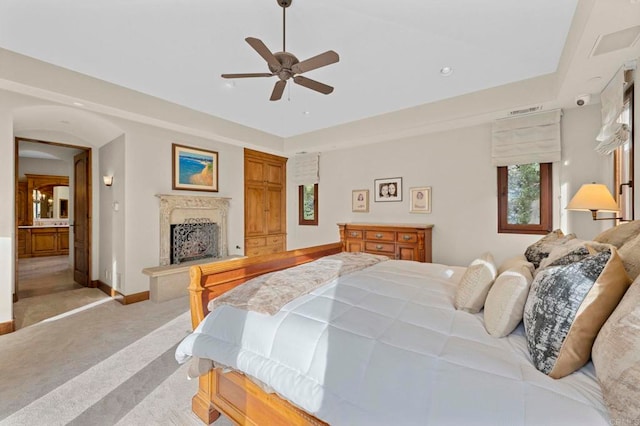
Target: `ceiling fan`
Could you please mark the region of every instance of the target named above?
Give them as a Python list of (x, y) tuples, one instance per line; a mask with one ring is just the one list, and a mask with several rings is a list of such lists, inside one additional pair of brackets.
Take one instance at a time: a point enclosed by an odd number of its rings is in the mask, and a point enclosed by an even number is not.
[(232, 78), (267, 77), (277, 76), (280, 80), (275, 83), (270, 99), (272, 101), (280, 100), (284, 91), (288, 79), (292, 78), (295, 83), (326, 95), (331, 93), (334, 88), (325, 84), (319, 82), (300, 75), (304, 73), (339, 61), (339, 56), (335, 51), (330, 50), (300, 62), (294, 55), (286, 51), (285, 45), (286, 27), (286, 8), (290, 6), (293, 0), (277, 0), (278, 4), (283, 8), (283, 48), (281, 52), (272, 53), (261, 40), (252, 37), (248, 37), (244, 40), (267, 62), (270, 73), (221, 74), (222, 78)]

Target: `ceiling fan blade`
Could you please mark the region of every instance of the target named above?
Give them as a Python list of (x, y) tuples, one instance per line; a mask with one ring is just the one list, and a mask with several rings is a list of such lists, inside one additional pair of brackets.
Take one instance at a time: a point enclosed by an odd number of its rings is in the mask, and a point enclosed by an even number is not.
[(325, 94), (329, 94), (333, 92), (334, 88), (325, 84), (316, 81), (302, 76), (294, 76), (294, 82), (298, 84), (318, 92)]
[(339, 60), (339, 56), (334, 50), (328, 51), (293, 65), (292, 70), (294, 73), (299, 74), (315, 69), (338, 62)]
[(280, 100), (284, 91), (286, 85), (286, 81), (282, 80), (278, 80), (280, 81), (276, 82), (270, 98), (270, 101), (275, 101)]
[(256, 38), (251, 37), (247, 37), (245, 40), (269, 65), (279, 71), (283, 67), (280, 63), (270, 50), (266, 46), (262, 41)]
[(259, 77), (269, 77), (273, 76), (273, 74), (267, 73), (243, 73), (239, 74), (222, 74), (221, 77), (224, 78), (240, 78)]

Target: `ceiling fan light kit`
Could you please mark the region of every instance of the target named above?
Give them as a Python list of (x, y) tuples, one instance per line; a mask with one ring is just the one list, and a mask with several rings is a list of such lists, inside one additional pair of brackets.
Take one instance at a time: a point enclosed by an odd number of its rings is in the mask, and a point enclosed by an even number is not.
[(286, 10), (291, 4), (293, 0), (277, 0), (278, 5), (283, 8), (283, 48), (281, 52), (272, 53), (261, 40), (253, 37), (247, 37), (245, 40), (267, 63), (270, 73), (256, 73), (222, 74), (222, 78), (242, 78), (265, 77), (277, 76), (280, 80), (275, 83), (270, 99), (272, 101), (280, 100), (285, 89), (287, 80), (292, 79), (294, 83), (326, 95), (332, 93), (334, 88), (325, 84), (300, 75), (304, 73), (339, 61), (339, 56), (335, 51), (330, 50), (300, 62), (294, 55), (286, 51), (285, 37), (286, 35)]

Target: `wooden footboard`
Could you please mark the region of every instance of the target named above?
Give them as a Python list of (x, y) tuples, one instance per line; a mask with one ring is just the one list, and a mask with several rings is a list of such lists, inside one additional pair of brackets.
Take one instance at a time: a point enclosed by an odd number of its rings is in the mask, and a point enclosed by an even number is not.
[[(219, 416), (220, 411), (238, 424), (249, 425), (303, 425), (314, 426), (326, 424), (275, 395), (264, 391), (240, 373), (233, 371), (224, 373), (218, 368), (199, 378), (199, 390), (192, 400), (192, 408), (195, 414), (207, 424), (214, 422)], [(325, 245), (267, 255), (243, 258), (223, 262), (194, 266), (190, 270), (190, 284), (189, 288), (192, 325), (194, 330), (208, 313), (207, 305), (210, 300), (256, 276), (309, 262), (325, 256), (342, 252), (342, 242)]]

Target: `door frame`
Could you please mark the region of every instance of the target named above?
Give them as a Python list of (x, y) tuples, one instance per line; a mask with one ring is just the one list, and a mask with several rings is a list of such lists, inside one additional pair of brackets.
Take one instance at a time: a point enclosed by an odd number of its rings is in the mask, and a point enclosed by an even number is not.
[[(17, 207), (15, 204), (15, 196), (18, 192), (19, 174), (19, 142), (28, 142), (70, 148), (81, 150), (87, 152), (88, 162), (87, 178), (89, 183), (89, 187), (92, 188), (92, 148), (90, 147), (58, 142), (46, 141), (24, 137), (14, 136), (14, 215), (15, 243), (14, 266), (15, 270), (14, 279), (14, 284), (13, 303), (18, 302), (18, 226)], [(97, 285), (91, 280), (92, 272), (92, 232), (93, 226), (92, 221), (93, 217), (92, 210), (93, 191), (91, 189), (86, 197), (88, 217), (91, 219), (87, 221), (87, 242), (88, 254), (87, 258), (88, 266), (88, 287), (94, 287)], [(75, 180), (75, 176), (70, 176), (70, 182), (73, 178)], [(77, 198), (74, 195), (74, 204)]]

